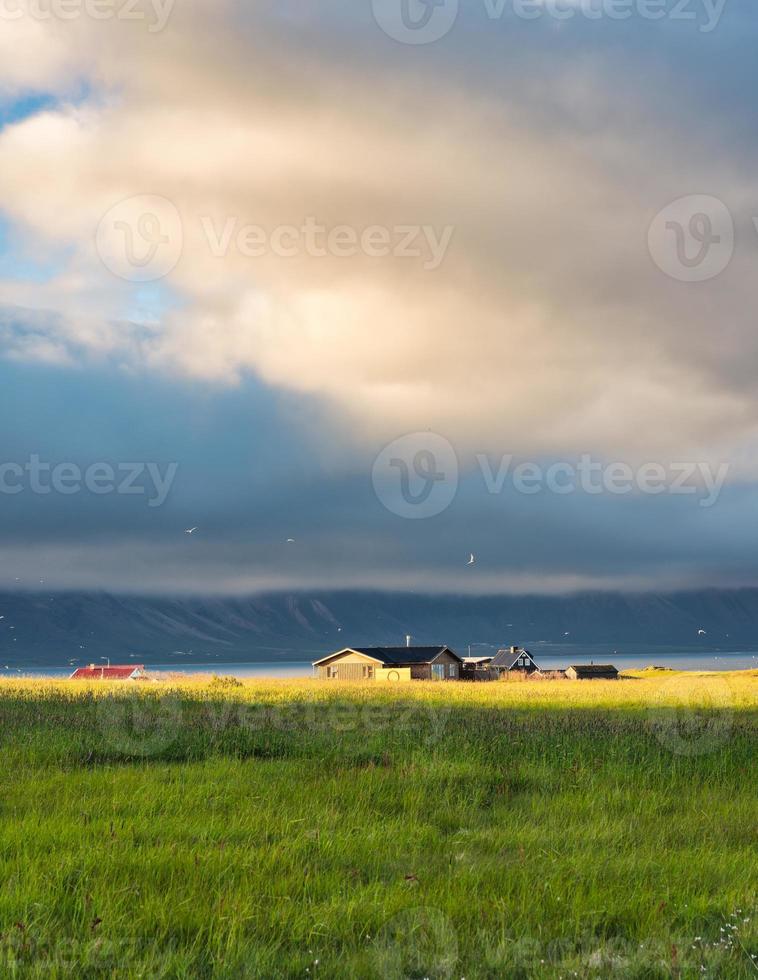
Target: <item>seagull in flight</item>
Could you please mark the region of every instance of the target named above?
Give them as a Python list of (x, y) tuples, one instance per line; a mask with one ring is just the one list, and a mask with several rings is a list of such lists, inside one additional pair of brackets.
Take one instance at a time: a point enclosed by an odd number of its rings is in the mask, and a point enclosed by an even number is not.
[(698, 635), (707, 635), (705, 630), (701, 629), (698, 629)]
[(295, 543), (295, 539), (291, 538), (288, 538), (287, 541), (287, 543)]
[(185, 529), (185, 533), (189, 535), (192, 535), (197, 529), (198, 531), (198, 526), (187, 529)]
[(470, 557), (468, 562), (467, 563), (468, 566), (471, 566), (475, 564), (476, 558), (475, 560), (475, 555), (472, 553), (470, 553)]

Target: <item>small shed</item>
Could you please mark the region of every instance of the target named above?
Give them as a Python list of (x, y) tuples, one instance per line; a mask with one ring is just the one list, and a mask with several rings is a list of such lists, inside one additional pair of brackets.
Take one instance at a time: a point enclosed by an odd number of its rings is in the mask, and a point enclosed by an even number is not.
[(491, 669), (497, 670), (499, 673), (517, 671), (529, 674), (540, 670), (528, 650), (515, 646), (499, 650), (489, 665)]
[(482, 657), (467, 657), (463, 658), (463, 664), (461, 670), (461, 678), (464, 680), (487, 681), (496, 679), (498, 675), (496, 671), (490, 670), (490, 666), (492, 661), (492, 656), (484, 656)]
[(378, 647), (346, 648), (314, 662), (313, 666), (320, 679), (347, 680), (406, 681), (413, 680), (452, 680), (460, 677), (463, 660), (447, 646), (418, 647), (407, 646), (403, 647)]
[(493, 658), (492, 656), (481, 656), (479, 657), (464, 657), (463, 662), (468, 666), (476, 668), (485, 668), (489, 666)]
[(144, 665), (107, 665), (100, 666), (91, 663), (89, 666), (76, 669), (69, 677), (73, 680), (137, 680), (145, 677), (145, 670)]
[(589, 665), (572, 665), (567, 668), (565, 672), (567, 678), (574, 680), (608, 679), (613, 680), (618, 679), (619, 673), (618, 669), (611, 665), (599, 665), (591, 664)]

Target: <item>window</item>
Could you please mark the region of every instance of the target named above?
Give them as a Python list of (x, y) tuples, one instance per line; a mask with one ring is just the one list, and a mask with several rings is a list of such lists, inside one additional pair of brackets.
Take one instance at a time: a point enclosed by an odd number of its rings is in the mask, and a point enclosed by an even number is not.
[(456, 678), (458, 675), (458, 665), (454, 664), (450, 664), (448, 667), (448, 678)]
[(431, 669), (432, 679), (444, 679), (445, 675), (445, 664), (432, 664)]

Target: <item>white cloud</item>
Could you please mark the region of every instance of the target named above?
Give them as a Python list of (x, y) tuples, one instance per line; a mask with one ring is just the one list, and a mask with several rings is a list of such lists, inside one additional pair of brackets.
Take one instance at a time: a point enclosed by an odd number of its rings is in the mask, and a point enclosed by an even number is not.
[[(372, 62), (363, 75), (346, 63), (304, 61), (300, 30), (271, 22), (257, 9), (256, 32), (236, 31), (227, 6), (181, 9), (159, 37), (136, 26), (80, 24), (35, 35), (42, 79), (64, 92), (70, 80), (63, 68), (73, 59), (96, 93), (85, 107), (44, 112), (0, 132), (0, 207), (32, 243), (68, 249), (66, 261), (54, 279), (38, 289), (12, 281), (0, 282), (0, 301), (60, 313), (52, 348), (38, 339), (14, 355), (45, 358), (61, 346), (132, 358), (138, 365), (232, 385), (248, 370), (277, 386), (318, 395), (347, 415), (358, 430), (382, 436), (430, 426), (477, 450), (549, 452), (592, 451), (641, 456), (656, 452), (724, 453), (758, 427), (752, 379), (741, 374), (740, 344), (753, 351), (753, 286), (738, 257), (722, 279), (694, 289), (663, 277), (646, 252), (646, 231), (653, 214), (686, 186), (704, 180), (739, 209), (750, 196), (738, 170), (721, 163), (704, 172), (675, 127), (663, 136), (660, 121), (644, 121), (645, 81), (633, 92), (613, 91), (614, 118), (608, 119), (608, 65), (587, 60), (549, 85), (537, 80), (538, 100), (585, 119), (607, 118), (597, 127), (552, 127), (544, 115), (521, 112), (518, 89), (496, 88), (484, 94), (413, 67), (397, 74)], [(109, 275), (94, 250), (95, 230), (102, 215), (124, 197), (159, 194), (174, 202), (184, 221), (182, 257), (166, 281), (183, 300), (146, 337), (123, 323), (135, 289)], [(418, 260), (265, 255), (251, 260), (233, 249), (223, 258), (214, 258), (200, 219), (210, 215), (219, 227), (229, 216), (271, 231), (282, 224), (299, 226), (311, 215), (327, 226), (454, 225), (455, 236), (441, 268), (431, 272)], [(5, 85), (23, 85), (23, 66), (17, 58), (5, 65)], [(734, 333), (728, 352), (717, 344), (715, 315)], [(718, 135), (701, 132), (699, 160)]]

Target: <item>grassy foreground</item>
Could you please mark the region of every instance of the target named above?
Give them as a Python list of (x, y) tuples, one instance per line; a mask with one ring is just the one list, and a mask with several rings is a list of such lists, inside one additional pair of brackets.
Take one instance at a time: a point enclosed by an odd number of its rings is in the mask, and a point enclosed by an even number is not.
[(758, 977), (758, 751), (758, 672), (716, 675), (653, 673), (615, 682), (417, 683), (399, 688), (292, 681), (117, 685), (30, 682), (0, 683), (0, 734), (3, 755), (0, 836), (0, 975), (10, 977), (430, 977)]

